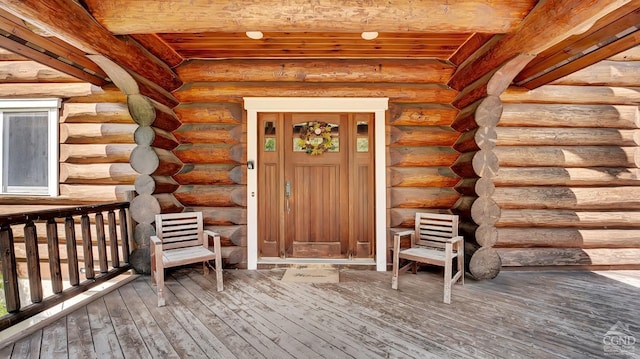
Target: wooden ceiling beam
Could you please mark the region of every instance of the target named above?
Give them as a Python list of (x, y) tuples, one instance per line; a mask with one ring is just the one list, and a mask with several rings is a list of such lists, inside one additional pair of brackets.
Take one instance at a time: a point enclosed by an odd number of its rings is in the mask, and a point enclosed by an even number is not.
[(363, 83), (367, 82), (388, 83), (426, 84), (431, 83), (441, 84), (447, 82), (454, 70), (453, 66), (443, 61), (435, 60), (340, 60), (336, 59), (314, 60), (253, 60), (191, 61), (187, 61), (176, 70), (185, 83), (194, 82), (304, 82), (331, 83)]
[(104, 77), (95, 76), (79, 68), (59, 60), (55, 57), (34, 49), (26, 45), (8, 38), (4, 36), (0, 36), (0, 47), (33, 60), (37, 62), (76, 78), (80, 80), (85, 81), (98, 86), (102, 86), (108, 83)]
[[(56, 55), (89, 71), (101, 77), (106, 78), (107, 76), (98, 65), (94, 63), (86, 57), (82, 51), (67, 44), (59, 42), (56, 38), (44, 37), (31, 31), (22, 20), (5, 11), (0, 10), (0, 28), (10, 34), (36, 47)], [(40, 61), (35, 58), (30, 58), (36, 61)], [(75, 76), (73, 73), (69, 75)]]
[(0, 0), (0, 4), (5, 10), (18, 17), (57, 37), (89, 54), (101, 54), (158, 85), (167, 91), (171, 91), (179, 87), (182, 83), (172, 70), (164, 63), (149, 53), (136, 43), (123, 41), (112, 34), (95, 21), (88, 12), (73, 0)]
[(611, 56), (634, 47), (640, 44), (640, 31), (636, 31), (615, 41), (608, 45), (597, 49), (573, 61), (569, 62), (527, 82), (517, 83), (517, 85), (525, 87), (529, 89), (534, 89), (585, 68), (597, 62), (608, 58)]
[(518, 83), (527, 82), (541, 75), (560, 64), (565, 63), (583, 55), (587, 51), (591, 51), (596, 47), (605, 45), (622, 36), (620, 34), (628, 33), (637, 27), (640, 23), (640, 8), (634, 9), (631, 12), (628, 8), (624, 7), (617, 11), (613, 12), (596, 23), (589, 31), (572, 37), (541, 53), (532, 61), (528, 64), (525, 68), (516, 78), (513, 82)]
[(353, 32), (374, 31), (425, 32), (466, 32), (505, 33), (514, 30), (535, 4), (536, 0), (457, 0), (453, 1), (431, 0), (414, 1), (410, 0), (367, 1), (349, 0), (325, 0), (321, 2), (304, 0), (289, 0), (285, 2), (278, 0), (123, 0), (84, 0), (85, 4), (95, 19), (113, 33), (120, 34), (220, 31), (224, 32), (267, 31)]
[(185, 60), (179, 54), (160, 37), (155, 34), (138, 34), (130, 36), (144, 47), (150, 52), (173, 68), (181, 64)]
[(459, 90), (474, 82), (516, 56), (523, 53), (535, 55), (573, 35), (585, 31), (601, 18), (623, 6), (632, 6), (637, 7), (638, 0), (546, 0), (535, 7), (514, 32), (507, 35), (494, 46), (473, 61), (468, 62), (458, 69), (448, 84), (452, 87)]
[(476, 33), (471, 36), (456, 50), (454, 54), (450, 56), (449, 61), (454, 65), (458, 66), (487, 43), (495, 34), (488, 34)]

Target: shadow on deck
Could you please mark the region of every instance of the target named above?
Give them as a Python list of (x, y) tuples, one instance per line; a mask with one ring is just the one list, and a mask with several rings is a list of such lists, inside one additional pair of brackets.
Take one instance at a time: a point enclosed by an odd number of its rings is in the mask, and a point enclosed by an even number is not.
[[(602, 357), (616, 350), (625, 350), (640, 357), (640, 313), (640, 271), (596, 272), (503, 272), (495, 280), (480, 282), (468, 280), (464, 287), (454, 286), (451, 306), (442, 303), (442, 276), (425, 272), (400, 276), (400, 291), (391, 290), (391, 273), (356, 270), (341, 270), (338, 284), (311, 284), (282, 282), (283, 269), (253, 271), (231, 270), (224, 272), (225, 290), (219, 293), (215, 289), (215, 275), (204, 276), (198, 271), (188, 268), (168, 272), (166, 287), (167, 307), (156, 308), (156, 295), (148, 277), (142, 277), (115, 290), (51, 324), (1, 349), (0, 356), (8, 358), (43, 357), (98, 358), (104, 357), (153, 358), (201, 357), (216, 358), (350, 358), (397, 357), (401, 358), (456, 357), (542, 358), (547, 357)], [(624, 334), (613, 334), (612, 327)]]

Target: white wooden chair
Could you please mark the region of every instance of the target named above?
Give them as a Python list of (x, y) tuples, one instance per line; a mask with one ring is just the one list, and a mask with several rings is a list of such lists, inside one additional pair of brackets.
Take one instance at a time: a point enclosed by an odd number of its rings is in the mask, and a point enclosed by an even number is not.
[[(156, 236), (152, 236), (150, 245), (151, 259), (151, 275), (152, 283), (157, 284), (158, 306), (165, 306), (165, 300), (163, 295), (164, 285), (164, 269), (194, 263), (202, 262), (204, 274), (208, 274), (207, 261), (214, 260), (216, 273), (217, 291), (223, 291), (223, 285), (221, 250), (220, 237), (218, 233), (203, 229), (203, 220), (201, 212), (186, 212), (171, 214), (160, 214), (155, 216), (156, 228)], [(208, 246), (208, 237), (213, 237), (215, 250), (211, 251)]]
[[(414, 230), (401, 231), (394, 234), (393, 257), (393, 267), (392, 288), (398, 290), (398, 275), (412, 267), (413, 273), (417, 273), (418, 263), (425, 263), (444, 267), (444, 302), (450, 305), (451, 297), (451, 284), (460, 280), (464, 286), (464, 242), (463, 237), (458, 235), (458, 216), (427, 213), (416, 213)], [(411, 248), (400, 249), (400, 238), (407, 235), (411, 235)], [(399, 259), (410, 260), (408, 264), (399, 269)], [(452, 274), (453, 260), (457, 258), (457, 272)]]

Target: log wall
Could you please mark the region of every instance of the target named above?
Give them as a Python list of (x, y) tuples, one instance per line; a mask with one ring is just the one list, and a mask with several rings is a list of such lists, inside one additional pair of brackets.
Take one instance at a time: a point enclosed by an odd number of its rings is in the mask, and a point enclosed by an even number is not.
[(19, 212), (43, 209), (51, 207), (72, 206), (91, 203), (125, 201), (125, 191), (132, 190), (136, 174), (129, 164), (129, 156), (134, 146), (133, 134), (136, 127), (127, 109), (125, 96), (115, 87), (109, 85), (103, 89), (89, 84), (83, 83), (67, 75), (16, 55), (10, 56), (0, 56), (0, 98), (13, 98), (17, 97), (35, 98), (59, 97), (63, 99), (62, 106), (59, 110), (60, 117), (59, 132), (60, 147), (59, 190), (60, 196), (54, 198), (21, 196), (1, 196), (0, 201), (0, 213)]
[(486, 231), (475, 236), (493, 242), (504, 267), (546, 267), (551, 266), (617, 268), (640, 266), (640, 258), (631, 254), (640, 247), (640, 170), (640, 123), (638, 87), (640, 87), (640, 60), (635, 49), (585, 69), (532, 91), (510, 88), (500, 97), (504, 104), (503, 112), (496, 129), (496, 154), (499, 167), (492, 182), (494, 190), (490, 198), (495, 205), (493, 215), (494, 224)]
[[(6, 51), (2, 50), (0, 54), (0, 98), (46, 98), (57, 97), (62, 98), (59, 126), (59, 197), (27, 196), (0, 196), (0, 215), (89, 204), (125, 201), (126, 192), (132, 190), (137, 174), (129, 163), (129, 157), (135, 145), (133, 136), (136, 126), (129, 114), (126, 103), (126, 98), (114, 85), (101, 88), (83, 82), (60, 72)], [(17, 247), (16, 258), (20, 272), (26, 263), (26, 252), (19, 249), (24, 247), (24, 234), (17, 230), (13, 235)], [(43, 278), (49, 278), (46, 250), (42, 250)], [(46, 229), (38, 224), (38, 243), (46, 243)], [(59, 235), (61, 253), (66, 253), (65, 235)], [(63, 273), (66, 281), (69, 275)], [(94, 232), (92, 238), (98, 238)], [(81, 253), (80, 260), (84, 261)]]
[(173, 133), (181, 144), (173, 152), (186, 165), (173, 178), (179, 185), (174, 194), (178, 203), (188, 211), (202, 211), (206, 228), (220, 233), (226, 265), (246, 267), (246, 165), (246, 124), (243, 119), (243, 111), (240, 103), (212, 102), (197, 102), (178, 105), (175, 110), (182, 123)]
[(299, 61), (283, 60), (246, 62), (240, 61), (194, 61), (186, 63), (175, 69), (186, 85), (173, 93), (182, 103), (174, 109), (183, 124), (172, 132), (181, 144), (173, 152), (185, 165), (181, 172), (172, 178), (180, 185), (174, 196), (186, 210), (203, 210), (206, 225), (222, 234), (223, 245), (227, 246), (228, 263), (236, 262), (241, 267), (246, 265), (246, 122), (241, 105), (243, 96), (350, 97), (390, 97), (390, 105), (385, 128), (375, 130), (387, 133), (387, 182), (388, 226), (392, 229), (413, 228), (415, 211), (449, 212), (461, 195), (452, 188), (461, 179), (450, 168), (460, 154), (451, 148), (459, 134), (449, 126), (459, 112), (449, 104), (457, 94), (445, 85), (453, 71), (451, 65), (437, 61), (349, 61), (345, 60)]

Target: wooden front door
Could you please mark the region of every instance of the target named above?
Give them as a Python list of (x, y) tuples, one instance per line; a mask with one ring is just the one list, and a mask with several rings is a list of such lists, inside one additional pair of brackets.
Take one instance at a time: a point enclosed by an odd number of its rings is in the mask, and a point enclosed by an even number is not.
[(297, 113), (278, 114), (260, 114), (259, 119), (261, 131), (259, 138), (260, 143), (259, 192), (259, 248), (261, 257), (332, 258), (373, 258), (374, 221), (373, 144), (373, 114), (321, 113), (317, 114)]

